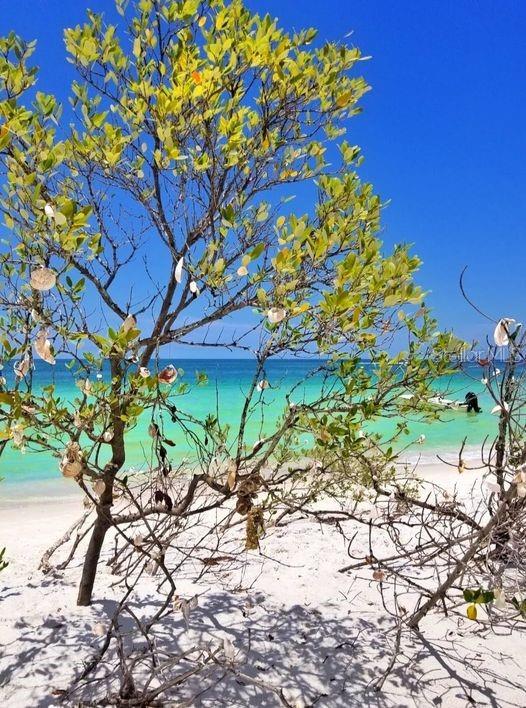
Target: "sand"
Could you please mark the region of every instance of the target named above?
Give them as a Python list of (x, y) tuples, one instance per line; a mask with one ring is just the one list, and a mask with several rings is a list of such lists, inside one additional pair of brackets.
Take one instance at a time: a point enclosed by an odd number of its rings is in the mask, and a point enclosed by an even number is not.
[[(378, 706), (383, 708), (409, 706), (526, 706), (525, 672), (526, 640), (522, 635), (493, 635), (467, 619), (431, 615), (421, 624), (421, 638), (404, 631), (400, 657), (379, 693), (372, 688), (389, 663), (395, 636), (394, 622), (382, 605), (377, 583), (372, 580), (370, 569), (342, 574), (337, 570), (349, 562), (346, 541), (333, 525), (301, 520), (269, 533), (262, 544), (263, 555), (248, 552), (245, 564), (217, 568), (203, 579), (199, 577), (203, 564), (191, 562), (176, 580), (181, 597), (199, 596), (199, 607), (193, 611), (187, 628), (181, 613), (174, 613), (166, 630), (175, 650), (195, 642), (232, 640), (238, 669), (268, 684), (282, 687), (289, 704), (296, 706)], [(0, 574), (0, 704), (14, 708), (58, 706), (58, 691), (65, 688), (102, 641), (95, 631), (98, 623), (106, 624), (120, 594), (111, 586), (115, 579), (103, 564), (97, 582), (95, 603), (87, 609), (74, 605), (80, 569), (77, 559), (65, 572), (45, 576), (37, 568), (42, 553), (83, 512), (80, 495), (62, 485), (38, 500), (23, 494), (2, 499), (0, 511), (0, 545), (6, 545), (9, 567)], [(226, 676), (188, 685), (171, 705), (206, 706), (280, 706), (277, 695), (238, 679), (231, 671)], [(452, 489), (457, 484), (467, 495), (477, 473), (460, 475), (440, 465), (426, 466), (422, 473)], [(139, 591), (141, 608), (146, 613), (152, 588), (146, 583)], [(343, 523), (346, 537), (364, 530), (353, 521)], [(366, 536), (360, 541), (366, 554)]]

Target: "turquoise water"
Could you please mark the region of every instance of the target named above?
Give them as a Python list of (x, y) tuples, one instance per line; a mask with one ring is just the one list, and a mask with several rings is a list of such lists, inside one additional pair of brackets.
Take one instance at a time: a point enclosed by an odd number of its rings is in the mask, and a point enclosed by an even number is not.
[[(477, 364), (467, 364), (463, 371), (435, 383), (436, 390), (453, 399), (463, 399), (467, 391), (475, 391), (483, 411), (480, 415), (467, 414), (464, 410), (444, 413), (445, 421), (424, 422), (416, 421), (410, 423), (411, 435), (403, 437), (399, 446), (408, 444), (422, 434), (426, 436), (424, 444), (411, 447), (415, 454), (421, 453), (426, 455), (438, 450), (456, 452), (466, 436), (468, 447), (479, 446), (487, 435), (494, 437), (496, 418), (489, 413), (493, 404), (481, 381), (482, 371)], [(176, 360), (173, 365), (184, 370), (183, 380), (191, 386), (189, 392), (175, 401), (179, 408), (200, 419), (219, 412), (221, 422), (231, 424), (235, 430), (239, 422), (245, 394), (250, 386), (255, 369), (253, 360)], [(266, 364), (266, 376), (272, 388), (264, 392), (260, 406), (250, 418), (246, 436), (247, 442), (252, 443), (271, 430), (284, 411), (286, 403), (285, 396), (295, 387), (291, 400), (296, 403), (315, 399), (322, 379), (311, 375), (320, 364), (319, 360), (273, 360)], [(0, 459), (0, 475), (5, 479), (4, 484), (16, 484), (22, 481), (45, 480), (60, 477), (57, 459), (47, 454), (28, 451), (24, 455), (9, 443)], [(53, 383), (57, 394), (66, 399), (73, 399), (78, 393), (72, 374), (64, 361), (58, 361), (54, 367), (38, 361), (34, 374), (34, 389)], [(127, 465), (140, 469), (145, 463), (151, 441), (147, 434), (148, 418), (144, 415), (138, 426), (127, 434)], [(192, 446), (174, 423), (165, 417), (165, 434), (177, 444), (169, 452), (175, 462), (184, 458), (195, 458)], [(374, 430), (386, 435), (393, 430), (396, 420), (377, 420), (371, 425)], [(206, 373), (210, 382), (204, 386), (195, 385), (197, 371)], [(5, 376), (11, 381), (12, 373), (7, 366)], [(306, 437), (302, 442), (309, 444)]]

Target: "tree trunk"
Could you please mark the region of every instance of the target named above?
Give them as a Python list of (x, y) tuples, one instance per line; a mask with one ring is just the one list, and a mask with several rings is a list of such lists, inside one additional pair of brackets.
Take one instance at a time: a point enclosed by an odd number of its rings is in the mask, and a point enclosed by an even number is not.
[(91, 604), (93, 590), (99, 558), (106, 533), (111, 524), (110, 517), (110, 507), (102, 507), (97, 510), (97, 516), (92, 533), (84, 561), (83, 569), (77, 599), (77, 605), (82, 606), (86, 606)]
[(97, 505), (97, 516), (84, 561), (83, 569), (77, 599), (77, 605), (86, 606), (91, 604), (93, 589), (99, 560), (105, 536), (112, 523), (111, 509), (113, 502), (113, 490), (115, 477), (125, 462), (124, 432), (125, 428), (122, 418), (122, 410), (125, 405), (121, 396), (121, 387), (124, 380), (124, 372), (122, 359), (118, 357), (110, 357), (112, 381), (111, 400), (111, 423), (113, 427), (113, 437), (111, 442), (112, 452), (112, 459), (105, 467), (102, 476), (105, 486)]

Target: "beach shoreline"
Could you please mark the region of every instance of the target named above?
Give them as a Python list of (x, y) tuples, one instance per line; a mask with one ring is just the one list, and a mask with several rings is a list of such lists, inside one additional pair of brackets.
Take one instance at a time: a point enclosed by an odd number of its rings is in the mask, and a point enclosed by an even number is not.
[[(0, 509), (16, 504), (20, 506), (28, 505), (51, 504), (56, 501), (77, 499), (82, 501), (83, 493), (73, 480), (64, 478), (57, 471), (54, 475), (40, 479), (17, 478), (11, 476), (0, 481)], [(442, 470), (440, 477), (450, 469), (458, 476), (457, 467), (460, 449), (452, 448), (432, 449), (424, 446), (412, 445), (404, 451), (396, 461), (397, 468), (417, 469), (419, 474), (424, 470)], [(481, 464), (481, 448), (477, 446), (470, 446), (463, 449), (462, 458), (468, 465), (474, 467)], [(132, 467), (128, 472), (136, 474), (136, 469)]]

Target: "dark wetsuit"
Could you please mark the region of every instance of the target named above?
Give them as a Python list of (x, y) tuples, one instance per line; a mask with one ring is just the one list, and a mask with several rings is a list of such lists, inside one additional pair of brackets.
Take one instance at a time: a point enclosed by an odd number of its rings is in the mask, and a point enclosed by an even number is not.
[(467, 411), (468, 413), (473, 411), (477, 413), (481, 413), (481, 410), (478, 403), (478, 399), (475, 393), (471, 392), (468, 392), (465, 397), (465, 404), (467, 407)]

